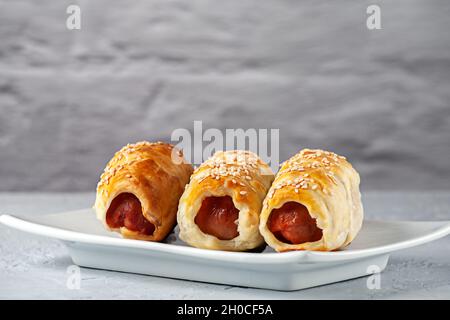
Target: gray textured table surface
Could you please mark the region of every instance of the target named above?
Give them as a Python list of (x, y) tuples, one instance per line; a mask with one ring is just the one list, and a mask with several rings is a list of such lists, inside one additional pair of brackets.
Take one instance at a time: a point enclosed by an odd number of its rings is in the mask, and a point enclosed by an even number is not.
[[(139, 275), (81, 268), (81, 289), (71, 291), (66, 285), (68, 277), (67, 269), (72, 263), (64, 246), (57, 241), (35, 236), (0, 226), (0, 298), (13, 299), (35, 298), (40, 299), (223, 299), (408, 299), (422, 298), (429, 299), (450, 299), (450, 236), (425, 245), (393, 253), (386, 269), (381, 275), (381, 289), (369, 290), (366, 285), (367, 279), (361, 278), (309, 289), (291, 292), (282, 292), (209, 284)], [(435, 192), (369, 192), (364, 194), (364, 201), (367, 218), (374, 219), (409, 220), (450, 220), (450, 192), (439, 191)], [(93, 194), (22, 194), (0, 193), (0, 212), (15, 214), (42, 214), (90, 207), (94, 198)]]

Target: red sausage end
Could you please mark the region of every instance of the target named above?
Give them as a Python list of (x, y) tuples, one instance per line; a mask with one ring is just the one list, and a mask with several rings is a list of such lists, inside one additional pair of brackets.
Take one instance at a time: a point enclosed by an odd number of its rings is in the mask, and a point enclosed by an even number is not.
[(122, 193), (113, 200), (106, 214), (106, 221), (109, 227), (114, 228), (119, 228), (125, 226), (127, 229), (138, 232), (145, 235), (152, 235), (156, 227), (143, 216), (141, 204), (135, 195), (128, 193)]
[(209, 197), (204, 199), (200, 208), (194, 220), (197, 225), (204, 233), (212, 235), (221, 240), (231, 240), (239, 235), (236, 222), (239, 216), (239, 210), (235, 207), (231, 197), (229, 196), (224, 196), (222, 197)]
[(307, 208), (301, 204), (296, 202), (287, 202), (281, 207), (272, 211), (268, 220), (268, 227), (278, 240), (290, 244), (299, 244), (307, 242), (314, 242), (320, 240), (323, 235), (321, 229), (317, 227), (316, 220), (310, 216)]

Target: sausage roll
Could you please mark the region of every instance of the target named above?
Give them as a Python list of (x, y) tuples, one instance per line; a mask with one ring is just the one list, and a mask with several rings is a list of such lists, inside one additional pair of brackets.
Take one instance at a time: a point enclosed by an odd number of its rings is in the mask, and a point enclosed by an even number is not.
[(248, 151), (234, 151), (218, 152), (195, 170), (187, 187), (180, 200), (177, 218), (180, 231), (180, 238), (192, 246), (209, 249), (235, 251), (242, 251), (256, 248), (262, 245), (264, 241), (258, 230), (260, 213), (263, 201), (274, 177), (273, 173), (269, 166), (253, 153)]
[(360, 178), (357, 172), (345, 158), (328, 151), (305, 149), (283, 163), (264, 201), (260, 222), (260, 231), (268, 245), (280, 252), (292, 250), (306, 250), (329, 251), (345, 247), (353, 240), (361, 228), (363, 219), (363, 210), (359, 188)]
[(94, 206), (98, 219), (102, 221), (107, 229), (118, 232), (125, 238), (138, 239), (152, 241), (158, 241), (163, 240), (176, 224), (176, 217), (178, 202), (193, 170), (192, 166), (184, 162), (182, 152), (171, 145), (162, 142), (150, 143), (145, 141), (131, 145), (127, 145), (117, 152), (107, 165), (97, 187), (96, 201)]

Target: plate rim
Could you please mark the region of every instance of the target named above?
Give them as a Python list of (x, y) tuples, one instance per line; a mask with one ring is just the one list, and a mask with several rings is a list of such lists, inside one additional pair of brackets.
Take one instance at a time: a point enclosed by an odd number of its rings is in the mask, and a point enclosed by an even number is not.
[[(210, 250), (186, 246), (182, 246), (163, 243), (111, 237), (91, 234), (54, 227), (27, 220), (23, 217), (19, 217), (8, 214), (0, 214), (0, 223), (7, 226), (24, 232), (68, 242), (73, 242), (94, 245), (110, 246), (123, 248), (152, 250), (154, 251), (178, 255), (222, 262), (236, 262), (244, 264), (263, 264), (316, 263), (320, 262), (325, 263), (337, 262), (357, 259), (384, 254), (420, 245), (442, 238), (450, 234), (450, 221), (446, 220), (440, 221), (399, 221), (365, 220), (370, 222), (399, 223), (435, 223), (440, 225), (434, 231), (415, 238), (372, 248), (331, 252), (309, 251), (293, 251), (281, 253), (273, 252), (266, 253), (244, 252), (233, 252), (217, 250)], [(74, 210), (46, 215), (71, 214), (92, 211), (91, 207), (86, 209)]]

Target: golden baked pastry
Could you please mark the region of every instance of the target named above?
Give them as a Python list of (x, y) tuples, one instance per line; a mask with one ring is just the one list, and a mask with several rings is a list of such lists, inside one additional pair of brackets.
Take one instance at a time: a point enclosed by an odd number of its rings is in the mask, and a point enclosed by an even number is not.
[(176, 215), (179, 200), (193, 170), (192, 165), (184, 163), (182, 152), (169, 144), (160, 142), (152, 143), (144, 141), (126, 146), (116, 153), (107, 165), (98, 184), (96, 199), (94, 207), (96, 211), (97, 218), (102, 221), (107, 229), (118, 232), (125, 238), (138, 239), (152, 241), (162, 241), (176, 224)]
[(292, 250), (306, 250), (329, 251), (345, 247), (353, 240), (361, 228), (363, 219), (363, 210), (359, 188), (360, 178), (357, 172), (345, 158), (328, 151), (305, 149), (283, 163), (264, 201), (260, 222), (260, 231), (268, 245), (280, 252)]
[(180, 200), (177, 218), (180, 231), (180, 238), (194, 247), (219, 250), (242, 251), (259, 247), (264, 241), (258, 230), (260, 213), (262, 206), (262, 202), (266, 195), (274, 176), (269, 166), (253, 153), (248, 151), (219, 151), (195, 170), (187, 187)]

